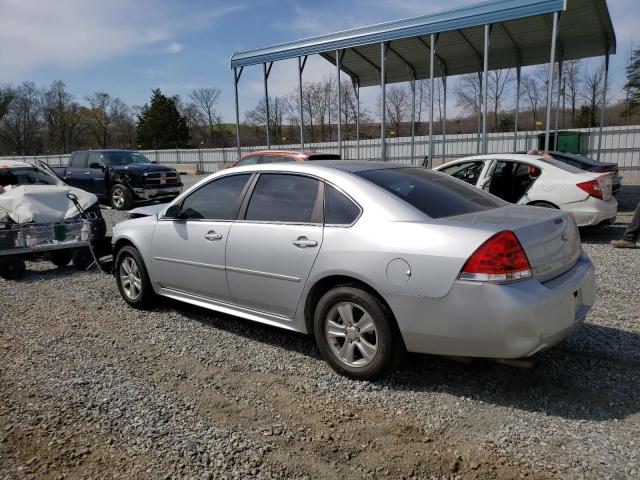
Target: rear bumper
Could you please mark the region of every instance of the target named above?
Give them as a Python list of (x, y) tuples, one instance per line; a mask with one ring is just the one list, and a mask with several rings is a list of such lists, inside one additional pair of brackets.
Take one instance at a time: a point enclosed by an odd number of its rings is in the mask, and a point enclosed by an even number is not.
[(586, 316), (595, 301), (594, 267), (588, 257), (583, 253), (574, 267), (559, 277), (544, 283), (532, 279), (503, 285), (456, 281), (446, 297), (432, 299), (394, 295), (386, 296), (398, 322), (407, 349), (412, 352), (459, 356), (497, 358), (517, 358), (529, 356), (554, 345), (570, 334)]
[(589, 197), (585, 201), (566, 204), (560, 206), (561, 209), (573, 214), (579, 227), (590, 226), (594, 226), (609, 220), (615, 219), (618, 209), (618, 201), (612, 196), (607, 202), (593, 197)]

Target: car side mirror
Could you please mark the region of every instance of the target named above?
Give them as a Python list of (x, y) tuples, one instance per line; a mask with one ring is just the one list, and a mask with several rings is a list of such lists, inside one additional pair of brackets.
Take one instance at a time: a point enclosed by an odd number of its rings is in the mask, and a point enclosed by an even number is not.
[(105, 169), (104, 165), (101, 164), (97, 162), (94, 162), (89, 165), (90, 170), (91, 169), (99, 169), (104, 171)]
[(178, 204), (174, 204), (169, 207), (165, 212), (163, 216), (163, 218), (170, 219), (180, 219), (180, 207)]

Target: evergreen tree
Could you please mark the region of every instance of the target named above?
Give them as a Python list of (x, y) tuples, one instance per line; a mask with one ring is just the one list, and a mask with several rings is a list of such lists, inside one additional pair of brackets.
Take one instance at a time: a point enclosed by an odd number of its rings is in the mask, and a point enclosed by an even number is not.
[(634, 51), (626, 68), (626, 72), (627, 82), (624, 87), (628, 95), (628, 101), (631, 106), (636, 106), (640, 105), (640, 48), (634, 49)]
[(190, 138), (189, 130), (187, 124), (186, 118), (179, 113), (174, 99), (165, 96), (159, 89), (154, 89), (152, 93), (150, 105), (145, 105), (138, 116), (137, 141), (139, 148), (151, 148), (155, 149), (178, 148), (184, 147), (188, 145)]

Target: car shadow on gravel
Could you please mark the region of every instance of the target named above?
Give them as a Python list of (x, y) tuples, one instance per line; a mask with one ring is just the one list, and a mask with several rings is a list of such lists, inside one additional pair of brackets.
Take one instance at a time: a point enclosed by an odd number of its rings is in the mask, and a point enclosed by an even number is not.
[[(48, 280), (60, 280), (75, 275), (81, 274), (83, 272), (70, 265), (65, 267), (59, 268), (50, 263), (45, 270), (39, 264), (37, 269), (32, 269), (33, 262), (27, 262), (27, 268), (23, 276), (14, 280), (6, 280), (9, 282), (13, 282), (25, 284), (30, 284)], [(93, 268), (88, 271), (96, 271)]]
[[(435, 392), (473, 399), (501, 406), (577, 420), (606, 420), (623, 419), (633, 415), (640, 421), (640, 356), (640, 334), (592, 324), (584, 324), (569, 338), (557, 346), (536, 356), (537, 366), (532, 369), (523, 369), (500, 364), (486, 359), (475, 359), (466, 364), (431, 355), (409, 354), (398, 370), (376, 383), (393, 391), (429, 394)], [(223, 314), (214, 314), (210, 311), (167, 299), (165, 306), (179, 310), (181, 314), (204, 325), (278, 348), (301, 354), (321, 361), (318, 350), (311, 336), (256, 323)]]

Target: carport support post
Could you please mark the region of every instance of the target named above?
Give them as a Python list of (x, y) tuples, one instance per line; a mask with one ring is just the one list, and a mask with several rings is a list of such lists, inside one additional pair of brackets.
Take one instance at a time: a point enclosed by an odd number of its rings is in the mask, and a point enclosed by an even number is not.
[(386, 81), (385, 72), (385, 68), (386, 46), (385, 42), (381, 42), (380, 47), (380, 52), (381, 56), (380, 61), (380, 71), (381, 93), (381, 160), (384, 161), (386, 160), (386, 155), (385, 146), (386, 148), (385, 140), (386, 130), (385, 132), (386, 110), (386, 89), (385, 85)]
[(490, 34), (491, 26), (489, 23), (484, 26), (484, 49), (483, 53), (484, 57), (483, 73), (482, 92), (482, 153), (487, 155), (488, 151), (487, 126), (488, 120), (488, 79), (489, 57)]
[(558, 134), (559, 124), (560, 102), (561, 91), (562, 79), (562, 74), (563, 62), (561, 58), (558, 63), (558, 83), (556, 105), (555, 125), (554, 140), (554, 150), (558, 150)]
[(518, 129), (519, 107), (520, 101), (521, 79), (521, 68), (519, 65), (516, 69), (516, 78), (517, 82), (516, 91), (516, 99), (514, 117), (514, 131), (513, 152), (518, 151)]
[(481, 154), (481, 140), (482, 118), (482, 98), (483, 82), (482, 73), (478, 71), (478, 78), (479, 84), (478, 96), (477, 124), (477, 131), (476, 146), (477, 154)]
[(544, 147), (545, 151), (549, 151), (550, 141), (550, 132), (551, 116), (552, 98), (554, 79), (554, 68), (556, 52), (556, 48), (558, 28), (559, 12), (554, 12), (553, 17), (552, 36), (550, 57), (549, 66), (547, 92), (546, 120), (545, 131), (545, 145)]
[(303, 152), (304, 150), (304, 122), (303, 101), (303, 97), (302, 76), (303, 66), (302, 62), (301, 57), (297, 57), (298, 61), (298, 76), (299, 104), (300, 126), (300, 151)]
[(446, 134), (447, 112), (447, 81), (446, 72), (442, 77), (443, 97), (443, 109), (442, 132), (442, 162), (446, 164)]
[(341, 122), (342, 109), (341, 86), (341, 51), (336, 49), (336, 59), (337, 81), (337, 102), (338, 106), (337, 125), (338, 149), (338, 153), (342, 159), (342, 145)]
[(355, 84), (356, 108), (356, 133), (357, 159), (360, 159), (360, 84), (358, 79)]
[(415, 128), (416, 98), (416, 80), (412, 77), (410, 81), (410, 85), (412, 97), (412, 101), (411, 120), (411, 146), (410, 151), (411, 165), (415, 164)]
[[(603, 126), (604, 128), (606, 109), (606, 97), (608, 84), (609, 62), (609, 54), (607, 53), (605, 57), (605, 73), (603, 87), (603, 94), (600, 121), (598, 141), (597, 157), (596, 160), (600, 161), (602, 142)], [(608, 50), (608, 44), (607, 46), (607, 52)]]
[(272, 64), (271, 62), (268, 68), (266, 63), (267, 62), (263, 63), (264, 83), (265, 106), (266, 116), (266, 131), (267, 149), (271, 149), (270, 130), (270, 116), (269, 107), (268, 84), (268, 78), (271, 68)]
[(429, 126), (429, 144), (427, 164), (427, 168), (431, 169), (432, 167), (434, 149), (433, 146), (433, 127), (434, 105), (434, 66), (435, 60), (436, 38), (435, 34), (431, 33), (430, 36), (430, 74), (429, 81), (430, 103)]
[(244, 67), (240, 67), (240, 70), (234, 67), (234, 81), (235, 103), (236, 125), (236, 133), (237, 149), (238, 159), (241, 155), (240, 132), (239, 109), (238, 92), (238, 84)]

